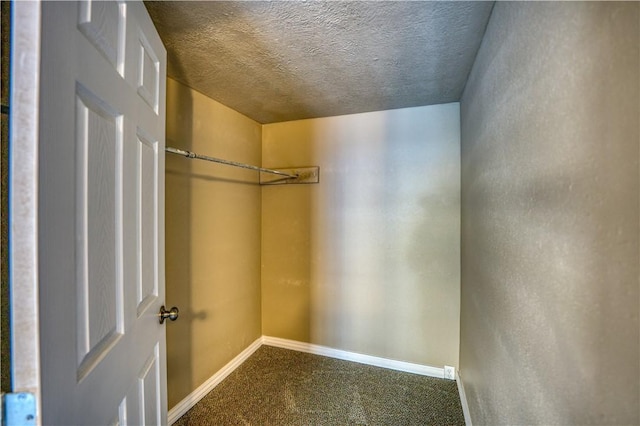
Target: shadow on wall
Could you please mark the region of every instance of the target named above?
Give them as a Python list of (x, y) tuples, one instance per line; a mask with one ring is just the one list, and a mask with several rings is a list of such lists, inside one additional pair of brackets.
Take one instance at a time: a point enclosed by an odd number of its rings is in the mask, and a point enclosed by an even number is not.
[(639, 57), (639, 4), (628, 2), (543, 3), (525, 2), (519, 3), (497, 2), (462, 100), (463, 195), (461, 371), (474, 424), (639, 424), (638, 229)]
[(456, 134), (458, 125), (445, 110), (451, 105), (420, 109), (407, 109), (338, 118), (329, 134), (318, 135), (320, 143), (314, 143), (322, 164), (331, 170), (323, 174), (325, 187), (320, 190), (319, 203), (313, 207), (314, 250), (310, 254), (315, 264), (313, 301), (319, 308), (313, 318), (312, 336), (328, 345), (390, 358), (435, 365), (457, 364), (457, 342), (459, 299), (459, 146)]
[[(176, 306), (180, 309), (179, 319), (174, 322), (167, 322), (167, 362), (168, 406), (173, 407), (186, 395), (192, 392), (195, 386), (192, 377), (192, 323), (201, 319), (203, 314), (191, 311), (191, 267), (192, 263), (191, 242), (191, 212), (192, 200), (190, 180), (192, 162), (173, 154), (166, 154), (165, 177), (165, 252), (166, 302), (167, 307)], [(185, 150), (191, 150), (192, 134), (191, 126), (185, 124), (191, 122), (192, 112), (192, 99), (189, 91), (178, 91), (171, 94), (167, 93), (167, 99), (173, 99), (173, 102), (167, 102), (167, 124), (166, 145)], [(177, 128), (181, 129), (181, 135), (171, 135), (168, 131)], [(179, 126), (169, 124), (170, 120), (182, 122)], [(173, 86), (167, 85), (168, 91)]]
[[(183, 313), (177, 322), (168, 324), (168, 368), (169, 406), (173, 407), (206, 381), (260, 336), (260, 190), (256, 172), (167, 154), (166, 169), (166, 231), (167, 305), (177, 305)], [(248, 163), (259, 163), (261, 128), (257, 123), (169, 78), (168, 91), (167, 143), (177, 148)]]
[(460, 172), (459, 159), (459, 133), (458, 107), (456, 103), (387, 112), (388, 120), (383, 132), (382, 162), (378, 170), (380, 182), (378, 201), (384, 210), (384, 232), (380, 234), (385, 244), (379, 249), (384, 280), (379, 284), (386, 304), (388, 339), (383, 339), (386, 353), (399, 353), (406, 359), (435, 366), (451, 365), (458, 366), (459, 305)]
[(263, 133), (263, 159), (266, 166), (321, 165), (320, 184), (263, 188), (263, 330), (265, 335), (301, 341), (371, 355), (430, 365), (457, 365), (459, 298), (459, 128), (457, 104), (444, 105), (279, 123), (265, 126)]

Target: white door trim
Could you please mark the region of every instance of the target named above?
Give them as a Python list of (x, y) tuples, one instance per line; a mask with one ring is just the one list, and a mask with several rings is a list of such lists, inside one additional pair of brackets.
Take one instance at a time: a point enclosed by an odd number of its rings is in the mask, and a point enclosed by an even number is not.
[(9, 213), (9, 252), (11, 300), (11, 368), (13, 392), (29, 392), (35, 395), (37, 406), (36, 424), (41, 424), (38, 279), (38, 231), (37, 227), (38, 185), (38, 128), (40, 64), (40, 23), (41, 5), (39, 1), (13, 2), (12, 9), (11, 41), (12, 45), (11, 56), (10, 140)]

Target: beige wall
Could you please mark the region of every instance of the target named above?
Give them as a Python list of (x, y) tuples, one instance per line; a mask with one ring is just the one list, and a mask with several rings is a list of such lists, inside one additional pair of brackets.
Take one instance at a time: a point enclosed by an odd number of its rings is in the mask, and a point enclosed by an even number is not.
[(638, 290), (639, 179), (639, 44), (640, 32), (638, 3), (497, 3), (461, 102), (462, 144), (462, 279), (460, 367), (474, 424), (640, 424)]
[(263, 165), (276, 167), (320, 165), (320, 184), (262, 187), (262, 320), (264, 335), (302, 341), (365, 354), (435, 366), (458, 365), (459, 321), (459, 209), (460, 181), (459, 104), (450, 104), (263, 125)]
[[(166, 154), (166, 301), (169, 306), (179, 306), (180, 320), (167, 324), (169, 408), (174, 406), (254, 341), (261, 336), (260, 313), (260, 189), (255, 172)], [(167, 86), (167, 145), (243, 162), (259, 164), (261, 159), (261, 126), (248, 118), (170, 79)]]

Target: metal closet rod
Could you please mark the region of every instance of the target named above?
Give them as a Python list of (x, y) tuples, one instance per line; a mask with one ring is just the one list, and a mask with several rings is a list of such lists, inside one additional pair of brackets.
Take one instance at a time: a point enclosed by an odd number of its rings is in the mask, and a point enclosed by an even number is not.
[(288, 178), (298, 178), (298, 175), (294, 175), (270, 169), (247, 164), (208, 156), (189, 151), (166, 146), (164, 151), (174, 154), (183, 156), (188, 158), (197, 159), (238, 167), (252, 170), (284, 176)]

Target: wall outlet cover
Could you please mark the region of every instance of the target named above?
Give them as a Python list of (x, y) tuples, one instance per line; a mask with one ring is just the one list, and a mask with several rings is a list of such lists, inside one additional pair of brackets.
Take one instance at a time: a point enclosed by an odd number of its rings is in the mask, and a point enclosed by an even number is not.
[(444, 378), (446, 379), (455, 380), (455, 367), (451, 366), (446, 366), (445, 364), (444, 369)]

